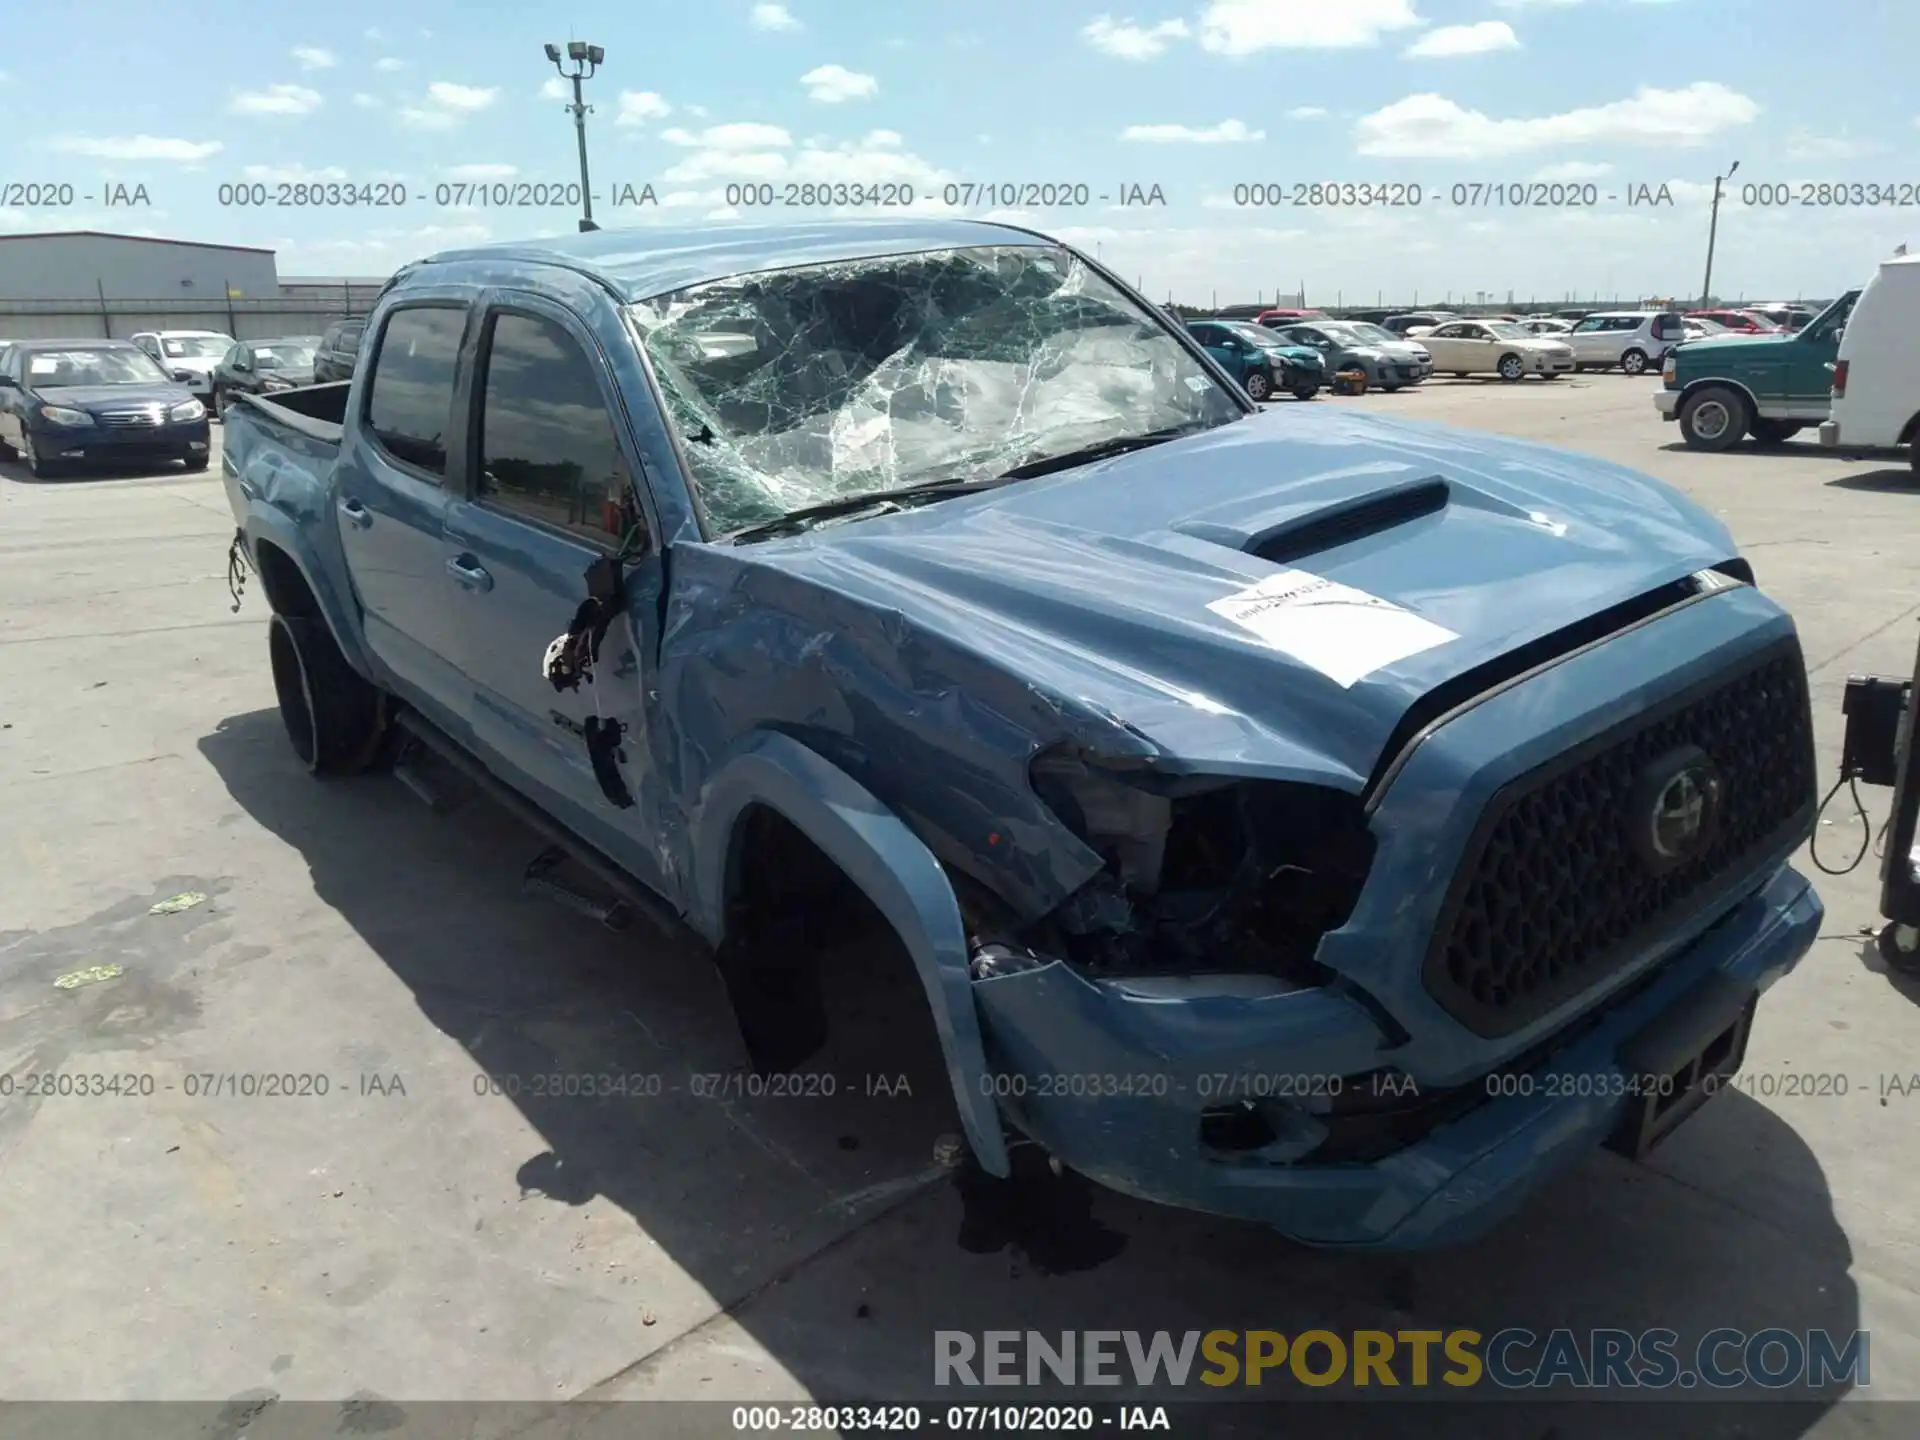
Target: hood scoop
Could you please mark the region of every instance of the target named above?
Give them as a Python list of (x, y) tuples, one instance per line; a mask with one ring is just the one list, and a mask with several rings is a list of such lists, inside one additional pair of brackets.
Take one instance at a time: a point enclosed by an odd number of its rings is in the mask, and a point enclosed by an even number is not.
[(1451, 485), (1443, 478), (1434, 476), (1321, 508), (1256, 533), (1244, 547), (1245, 551), (1277, 566), (1289, 566), (1305, 558), (1443, 511), (1452, 498)]

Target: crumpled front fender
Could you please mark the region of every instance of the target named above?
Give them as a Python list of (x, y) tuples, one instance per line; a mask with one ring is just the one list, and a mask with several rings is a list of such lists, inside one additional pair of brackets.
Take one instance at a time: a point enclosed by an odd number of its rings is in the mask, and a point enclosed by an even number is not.
[(867, 895), (900, 936), (923, 982), (961, 1119), (976, 1159), (989, 1174), (1007, 1176), (1010, 1169), (998, 1110), (983, 1088), (987, 1069), (970, 977), (967, 935), (953, 890), (935, 855), (899, 818), (847, 774), (790, 736), (760, 731), (736, 746), (705, 785), (693, 823), (693, 904), (689, 918), (705, 939), (716, 946), (724, 939), (727, 865), (734, 829), (743, 813), (756, 804), (775, 810), (806, 835)]

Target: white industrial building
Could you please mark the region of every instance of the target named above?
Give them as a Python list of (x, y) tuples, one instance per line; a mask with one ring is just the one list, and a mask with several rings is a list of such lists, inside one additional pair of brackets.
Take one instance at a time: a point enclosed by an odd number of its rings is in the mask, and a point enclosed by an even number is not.
[(155, 300), (223, 301), (228, 298), (278, 298), (280, 290), (273, 250), (87, 231), (53, 233), (0, 235), (0, 301)]
[(281, 280), (272, 249), (87, 231), (0, 235), (0, 338), (123, 338), (156, 328), (214, 330), (244, 339), (320, 332), (334, 319), (366, 312), (384, 279), (354, 277)]

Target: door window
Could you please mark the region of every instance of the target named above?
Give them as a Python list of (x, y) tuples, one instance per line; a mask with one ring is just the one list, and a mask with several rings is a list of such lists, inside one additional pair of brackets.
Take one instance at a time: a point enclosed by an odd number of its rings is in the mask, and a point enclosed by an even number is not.
[(380, 446), (396, 460), (436, 480), (444, 480), (453, 403), (455, 371), (466, 319), (465, 308), (440, 305), (409, 307), (392, 311), (386, 322), (368, 389), (365, 420)]
[(495, 317), (487, 353), (482, 416), (478, 494), (482, 503), (611, 549), (641, 520), (631, 473), (618, 441), (615, 423), (604, 402), (597, 369), (574, 338), (560, 325), (542, 318), (510, 313)]

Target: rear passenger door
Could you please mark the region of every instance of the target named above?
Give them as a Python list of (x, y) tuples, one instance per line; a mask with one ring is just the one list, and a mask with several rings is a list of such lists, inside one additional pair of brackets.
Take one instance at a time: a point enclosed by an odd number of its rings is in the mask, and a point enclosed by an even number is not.
[[(461, 609), (475, 738), (504, 777), (658, 889), (661, 883), (655, 851), (634, 839), (658, 834), (658, 800), (647, 692), (658, 639), (662, 571), (653, 538), (657, 532), (620, 391), (594, 332), (569, 310), (539, 297), (514, 291), (491, 294), (477, 344), (474, 386), (476, 405), (464, 494), (449, 516), (456, 563), (467, 571)], [(546, 677), (543, 661), (550, 643), (567, 632), (586, 594), (586, 571), (622, 549), (627, 548), (625, 606), (603, 638), (594, 682), (558, 692)], [(623, 726), (616, 763), (632, 809), (611, 798), (594, 769), (584, 729), (593, 716)]]
[(464, 460), (464, 426), (457, 422), (462, 350), (470, 310), (464, 298), (433, 297), (398, 305), (384, 316), (367, 383), (357, 397), (359, 412), (341, 452), (335, 490), (336, 524), (363, 617), (367, 646), (386, 667), (397, 689), (453, 733), (464, 734), (464, 687), (456, 661), (463, 635), (457, 624), (459, 593), (449, 565), (455, 552), (446, 532), (448, 478)]

